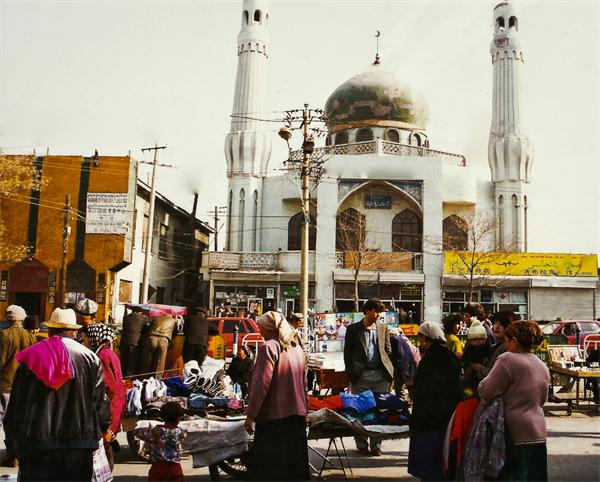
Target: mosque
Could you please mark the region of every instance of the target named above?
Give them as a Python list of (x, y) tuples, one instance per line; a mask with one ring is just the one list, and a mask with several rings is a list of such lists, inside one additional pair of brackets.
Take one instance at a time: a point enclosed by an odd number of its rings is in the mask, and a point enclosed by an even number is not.
[[(313, 158), (324, 160), (322, 177), (311, 185), (309, 245), (309, 305), (317, 311), (352, 311), (355, 277), (360, 300), (375, 296), (410, 313), (414, 320), (439, 321), (443, 314), (457, 309), (468, 299), (464, 275), (452, 265), (445, 240), (452, 240), (454, 252), (472, 248), (468, 230), (476, 219), (493, 219), (493, 229), (484, 235), (478, 250), (510, 250), (500, 265), (514, 267), (510, 272), (487, 270), (473, 291), (473, 301), (479, 301), (491, 311), (509, 308), (525, 318), (546, 319), (557, 317), (595, 318), (595, 291), (597, 283), (597, 262), (594, 256), (537, 254), (527, 253), (528, 197), (534, 151), (521, 125), (520, 80), (524, 66), (524, 54), (519, 38), (520, 20), (513, 5), (505, 1), (494, 8), (490, 50), (493, 73), (493, 104), (488, 154), (491, 177), (478, 180), (463, 154), (438, 151), (425, 123), (426, 108), (378, 56), (372, 65), (337, 87), (325, 102), (326, 146), (314, 149)], [(267, 0), (244, 0), (237, 46), (238, 63), (230, 132), (225, 139), (228, 185), (227, 241), (225, 250), (206, 255), (204, 274), (210, 285), (211, 307), (299, 309), (300, 233), (304, 218), (299, 187), (290, 173), (267, 175), (271, 154), (271, 134), (252, 113), (265, 112), (268, 93), (266, 77), (270, 51), (269, 28), (269, 5)], [(353, 253), (364, 250), (370, 259), (356, 270)]]

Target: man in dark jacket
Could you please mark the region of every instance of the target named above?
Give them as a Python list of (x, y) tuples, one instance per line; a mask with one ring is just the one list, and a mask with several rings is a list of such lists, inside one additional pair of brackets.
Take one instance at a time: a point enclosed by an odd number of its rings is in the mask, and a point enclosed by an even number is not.
[(215, 335), (219, 334), (218, 330), (215, 325), (209, 322), (203, 309), (198, 307), (189, 308), (188, 316), (184, 319), (184, 332), (185, 338), (183, 350), (183, 358), (186, 363), (191, 360), (196, 360), (200, 366), (201, 366), (207, 354), (208, 338)]
[(74, 310), (57, 308), (46, 325), (49, 329), (49, 338), (22, 351), (16, 357), (21, 363), (15, 375), (10, 399), (4, 423), (7, 438), (13, 441), (19, 460), (19, 480), (91, 480), (93, 472), (93, 453), (99, 446), (99, 440), (111, 421), (110, 408), (102, 375), (100, 360), (93, 352), (74, 340), (76, 332), (82, 325), (77, 325)]
[(142, 312), (141, 308), (135, 306), (131, 312), (123, 317), (123, 324), (120, 343), (119, 347), (122, 372), (124, 376), (130, 376), (135, 374), (139, 350), (139, 342), (143, 327), (148, 323), (149, 319)]
[[(364, 303), (363, 310), (364, 316), (363, 320), (348, 326), (345, 337), (344, 355), (345, 369), (351, 383), (351, 393), (356, 394), (369, 390), (381, 392), (388, 392), (393, 377), (394, 369), (390, 359), (391, 347), (388, 329), (386, 323), (376, 322), (383, 308), (379, 300), (374, 298)], [(376, 456), (381, 456), (381, 440), (370, 438), (370, 451), (366, 437), (355, 437), (357, 448), (360, 453), (364, 455), (370, 454)]]

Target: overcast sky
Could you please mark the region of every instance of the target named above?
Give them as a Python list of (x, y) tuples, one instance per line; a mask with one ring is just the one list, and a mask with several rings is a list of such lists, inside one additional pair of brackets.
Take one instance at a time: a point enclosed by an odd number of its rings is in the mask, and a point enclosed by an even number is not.
[[(38, 153), (92, 155), (96, 148), (101, 155), (124, 155), (130, 150), (135, 159), (152, 159), (139, 149), (156, 143), (168, 145), (160, 160), (179, 166), (175, 169), (161, 168), (158, 190), (189, 210), (195, 189), (200, 193), (202, 219), (215, 204), (225, 205), (227, 184), (223, 143), (229, 128), (237, 62), (236, 37), (240, 27), (242, 1), (151, 1), (54, 1), (0, 0), (0, 147), (7, 152), (27, 153), (36, 148)], [(492, 10), (497, 2), (448, 0), (426, 1), (373, 0), (313, 1), (272, 0), (270, 10), (269, 106), (263, 116), (276, 120), (283, 109), (300, 108), (304, 102), (320, 108), (337, 86), (366, 67), (374, 58), (376, 30), (382, 31), (381, 53), (384, 64), (425, 99), (429, 111), (428, 132), (432, 148), (464, 154), (481, 178), (488, 179), (487, 146), (491, 114), (492, 68), (488, 51), (492, 33)], [(534, 149), (530, 206), (529, 251), (597, 252), (600, 229), (599, 109), (600, 2), (592, 0), (516, 2), (525, 61), (523, 80), (523, 112)], [(276, 171), (287, 154), (276, 134), (279, 125), (272, 122), (274, 148), (269, 170)]]

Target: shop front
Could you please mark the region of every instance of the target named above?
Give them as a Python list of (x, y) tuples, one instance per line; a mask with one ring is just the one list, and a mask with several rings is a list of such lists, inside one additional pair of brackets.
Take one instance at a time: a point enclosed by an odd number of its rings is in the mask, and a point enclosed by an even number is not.
[[(397, 310), (400, 314), (400, 323), (420, 323), (423, 315), (423, 285), (414, 283), (386, 283), (376, 282), (371, 284), (365, 283), (360, 283), (358, 291), (359, 305), (360, 310), (364, 302), (370, 298), (378, 297), (389, 310)], [(342, 313), (355, 311), (354, 300), (354, 284), (346, 282), (335, 282), (335, 304), (337, 311)]]
[[(515, 287), (511, 288), (496, 289), (492, 288), (475, 288), (471, 296), (471, 303), (480, 303), (485, 309), (488, 316), (496, 312), (506, 310), (511, 311), (518, 315), (521, 319), (527, 319), (529, 314), (529, 296), (528, 289)], [(469, 302), (468, 289), (454, 286), (445, 286), (443, 293), (443, 315), (445, 316), (451, 313), (458, 313)]]
[(214, 299), (213, 312), (215, 316), (221, 315), (223, 312), (227, 311), (234, 314), (230, 316), (245, 316), (250, 314), (257, 310), (260, 315), (265, 311), (272, 310), (277, 306), (277, 284), (270, 284), (272, 285), (256, 286), (240, 285), (236, 286), (228, 285), (215, 285), (214, 292)]

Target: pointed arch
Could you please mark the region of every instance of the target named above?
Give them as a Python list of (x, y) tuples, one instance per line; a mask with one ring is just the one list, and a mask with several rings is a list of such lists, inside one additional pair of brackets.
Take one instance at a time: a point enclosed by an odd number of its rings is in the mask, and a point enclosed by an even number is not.
[(338, 214), (336, 221), (336, 249), (342, 251), (360, 251), (364, 246), (366, 235), (366, 221), (365, 216), (354, 208), (349, 208)]
[[(304, 224), (304, 213), (299, 212), (291, 217), (288, 223), (288, 251), (301, 250), (302, 229)], [(314, 217), (310, 215), (309, 228), (309, 250), (316, 250), (316, 221)]]
[(464, 219), (457, 215), (450, 215), (443, 220), (443, 250), (460, 251), (466, 251), (468, 248), (468, 239), (467, 224)]
[(400, 141), (400, 137), (399, 132), (395, 129), (388, 129), (385, 133), (385, 140), (390, 142), (399, 143)]
[(254, 189), (253, 198), (253, 218), (252, 241), (252, 251), (257, 251), (257, 247), (258, 241), (257, 243), (258, 231), (257, 227), (258, 225), (258, 191)]
[(243, 251), (244, 249), (243, 243), (244, 237), (244, 229), (245, 207), (245, 190), (242, 188), (240, 191), (238, 215), (238, 251)]
[(343, 131), (336, 134), (335, 137), (334, 144), (337, 145), (344, 144), (348, 144), (349, 140), (349, 137), (347, 132)]
[(404, 209), (392, 219), (392, 251), (422, 252), (422, 223), (420, 217), (413, 211), (409, 209)]

